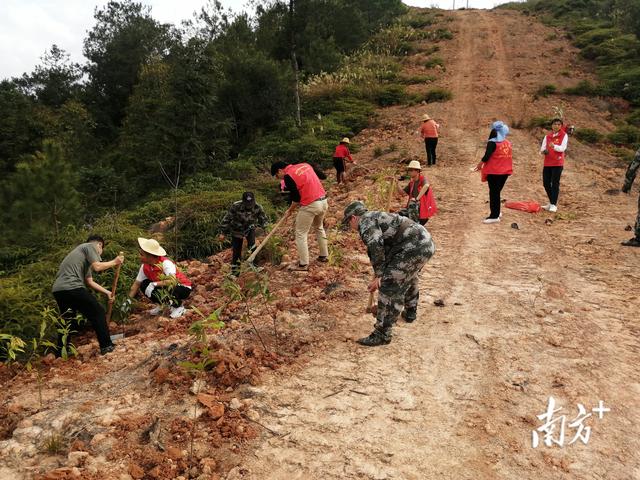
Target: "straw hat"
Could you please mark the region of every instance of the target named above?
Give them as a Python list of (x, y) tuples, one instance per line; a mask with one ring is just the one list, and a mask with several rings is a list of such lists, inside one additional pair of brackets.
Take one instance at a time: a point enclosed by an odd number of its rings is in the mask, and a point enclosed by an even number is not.
[(344, 137), (341, 141), (341, 143), (345, 143), (350, 144), (350, 141), (348, 137)]
[(141, 249), (147, 253), (157, 256), (165, 256), (166, 252), (160, 245), (158, 241), (154, 239), (146, 239), (138, 236), (138, 242)]
[(422, 118), (423, 123), (425, 121), (427, 121), (431, 119), (431, 118), (428, 114), (424, 114)]
[(418, 160), (413, 160), (408, 164), (407, 169), (412, 169), (421, 170), (421, 166)]

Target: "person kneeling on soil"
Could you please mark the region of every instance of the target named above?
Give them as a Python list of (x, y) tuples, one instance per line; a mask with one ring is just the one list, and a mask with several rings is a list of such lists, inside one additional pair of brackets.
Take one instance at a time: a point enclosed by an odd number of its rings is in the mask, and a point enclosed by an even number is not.
[[(104, 294), (109, 298), (109, 302), (114, 302), (113, 293), (95, 282), (92, 277), (92, 271), (100, 272), (124, 263), (124, 256), (118, 256), (108, 262), (102, 262), (101, 257), (105, 242), (101, 236), (91, 235), (86, 241), (75, 248), (66, 256), (60, 265), (52, 290), (53, 295), (59, 307), (60, 313), (70, 324), (72, 330), (77, 330), (76, 313), (81, 313), (89, 322), (96, 333), (102, 355), (115, 350), (110, 337), (105, 310), (98, 302), (95, 296), (88, 291), (87, 287)], [(63, 348), (61, 334), (58, 338), (58, 348)]]
[(379, 290), (376, 320), (373, 332), (367, 337), (359, 339), (358, 343), (365, 346), (377, 346), (390, 343), (392, 336), (392, 327), (400, 313), (407, 322), (413, 322), (417, 317), (419, 294), (418, 276), (422, 268), (435, 252), (435, 246), (430, 234), (423, 226), (399, 214), (374, 211), (369, 211), (361, 201), (354, 201), (345, 208), (342, 224), (344, 228), (357, 231), (366, 247), (375, 275), (368, 288), (370, 292)]
[(192, 282), (180, 271), (172, 260), (166, 257), (166, 252), (155, 239), (138, 238), (140, 260), (142, 264), (135, 280), (130, 289), (129, 296), (132, 300), (140, 290), (154, 303), (159, 304), (148, 312), (153, 315), (158, 315), (163, 311), (163, 304), (170, 304), (170, 318), (177, 318), (183, 315), (185, 311), (182, 301), (190, 296), (192, 289)]

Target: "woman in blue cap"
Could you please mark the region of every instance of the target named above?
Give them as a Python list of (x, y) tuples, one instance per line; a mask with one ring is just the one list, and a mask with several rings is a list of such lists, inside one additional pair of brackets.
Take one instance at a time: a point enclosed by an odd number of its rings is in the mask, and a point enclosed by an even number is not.
[(487, 224), (497, 223), (500, 222), (501, 192), (508, 178), (512, 173), (512, 145), (506, 138), (509, 132), (508, 126), (501, 121), (495, 121), (492, 125), (485, 153), (483, 157), (473, 171), (481, 171), (481, 180), (488, 183), (489, 191), (490, 215), (482, 221)]

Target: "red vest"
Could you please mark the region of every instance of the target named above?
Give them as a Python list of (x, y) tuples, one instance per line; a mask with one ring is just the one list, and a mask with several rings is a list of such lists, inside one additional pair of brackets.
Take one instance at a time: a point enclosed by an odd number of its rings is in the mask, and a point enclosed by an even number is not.
[(296, 185), (301, 197), (300, 204), (302, 206), (308, 205), (326, 195), (326, 193), (318, 177), (311, 166), (306, 163), (301, 163), (299, 164), (289, 165), (284, 168), (284, 172), (292, 178)]
[(349, 150), (347, 146), (343, 144), (340, 144), (336, 146), (333, 157), (336, 158), (348, 158), (351, 162), (352, 158), (349, 151)]
[[(438, 210), (436, 205), (435, 198), (433, 194), (431, 186), (430, 186), (425, 194), (420, 198), (419, 219), (426, 219), (430, 218), (436, 214)], [(411, 200), (414, 189), (414, 182), (412, 179), (409, 184), (409, 200), (407, 203), (407, 208)], [(418, 182), (418, 192), (423, 187), (426, 182), (425, 176), (420, 175)]]
[[(161, 277), (164, 273), (162, 267), (162, 263), (166, 260), (168, 260), (175, 265), (175, 263), (171, 260), (166, 257), (160, 256), (158, 264), (153, 265), (147, 264), (143, 264), (143, 272), (147, 278), (148, 278), (153, 282), (162, 281)], [(179, 284), (188, 287), (192, 287), (192, 282), (176, 267), (176, 279), (178, 280)]]
[(486, 176), (490, 174), (503, 175), (509, 175), (513, 173), (512, 168), (512, 144), (507, 140), (500, 142), (496, 142), (496, 149), (484, 166), (481, 171), (482, 175), (482, 181), (486, 181)]
[(560, 130), (556, 135), (552, 132), (546, 136), (546, 148), (549, 153), (545, 155), (544, 162), (544, 166), (564, 166), (564, 159), (565, 155), (564, 152), (558, 152), (553, 149), (553, 145), (561, 145), (567, 133), (563, 130)]

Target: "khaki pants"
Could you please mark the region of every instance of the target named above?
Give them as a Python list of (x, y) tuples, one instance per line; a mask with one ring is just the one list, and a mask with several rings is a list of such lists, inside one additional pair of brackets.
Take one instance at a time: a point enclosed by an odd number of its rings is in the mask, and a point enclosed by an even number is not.
[(328, 209), (328, 203), (325, 198), (324, 200), (315, 201), (308, 205), (300, 207), (297, 214), (295, 228), (295, 232), (296, 244), (300, 265), (309, 265), (309, 259), (308, 243), (307, 239), (310, 229), (314, 229), (318, 243), (320, 256), (328, 256), (328, 250), (326, 234), (323, 225), (324, 217)]

